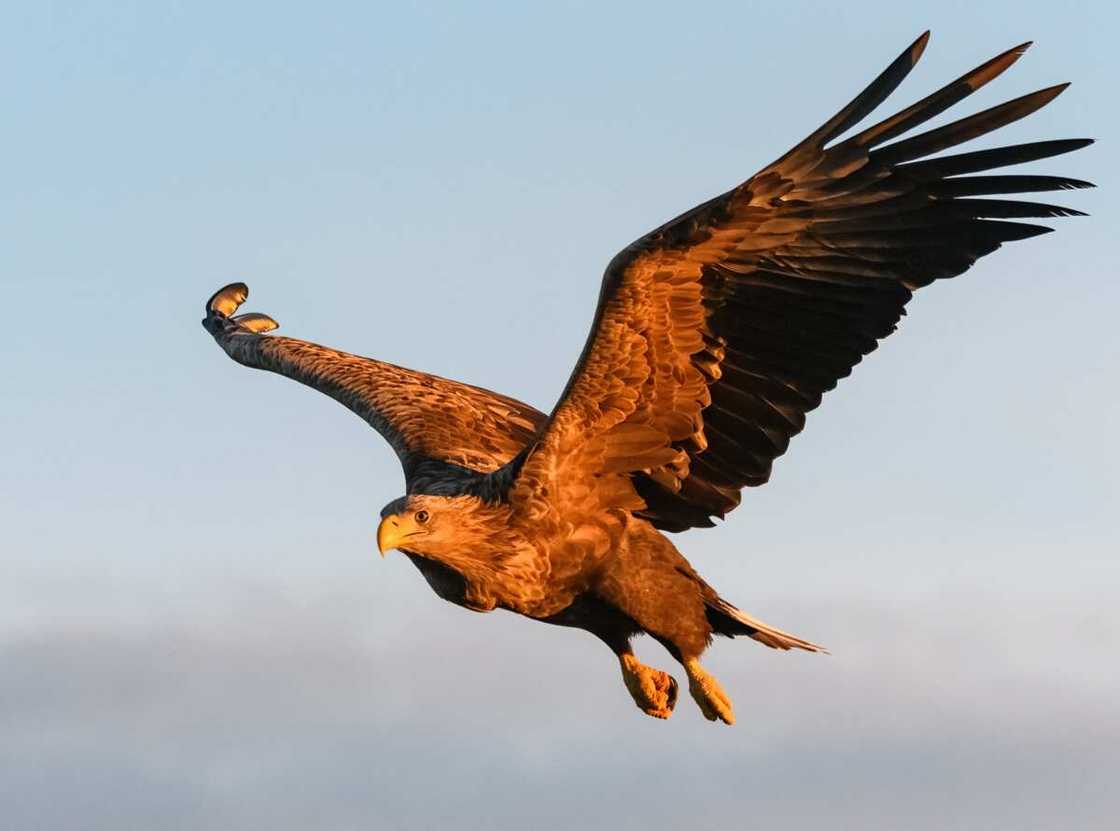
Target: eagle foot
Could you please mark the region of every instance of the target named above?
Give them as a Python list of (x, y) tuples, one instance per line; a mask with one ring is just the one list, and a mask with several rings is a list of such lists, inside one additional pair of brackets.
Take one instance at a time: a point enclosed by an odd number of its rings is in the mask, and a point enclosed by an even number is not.
[(676, 705), (678, 690), (677, 681), (667, 673), (642, 664), (631, 654), (622, 654), (619, 658), (625, 684), (637, 706), (646, 714), (659, 719), (668, 719)]
[(258, 313), (250, 313), (232, 316), (248, 297), (248, 288), (246, 284), (238, 282), (227, 285), (217, 291), (206, 303), (206, 317), (203, 321), (204, 327), (216, 337), (237, 334), (261, 334), (278, 328), (278, 323), (269, 316)]
[(717, 680), (699, 665), (696, 659), (685, 661), (685, 666), (689, 679), (689, 691), (704, 715), (709, 721), (720, 720), (729, 725), (735, 724), (732, 703)]

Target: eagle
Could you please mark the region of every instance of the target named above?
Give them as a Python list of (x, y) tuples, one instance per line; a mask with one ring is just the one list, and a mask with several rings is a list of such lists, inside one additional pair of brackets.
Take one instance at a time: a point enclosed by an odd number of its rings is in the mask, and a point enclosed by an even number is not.
[(896, 114), (843, 138), (877, 108), (907, 76), (928, 44), (926, 31), (849, 103), (797, 145), (744, 182), (671, 220), (624, 248), (606, 267), (589, 337), (558, 402), (548, 416), (506, 395), (297, 339), (268, 334), (279, 325), (266, 314), (235, 314), (249, 294), (245, 283), (228, 284), (208, 299), (203, 325), (229, 357), (242, 365), (279, 374), (323, 392), (362, 418), (388, 441), (403, 467), (406, 494), (384, 506), (376, 534), (379, 551), (401, 550), (439, 597), (473, 611), (505, 609), (542, 622), (587, 630), (614, 651), (629, 695), (642, 712), (664, 720), (673, 712), (679, 687), (671, 674), (639, 662), (630, 645), (636, 634), (649, 633), (683, 666), (690, 694), (707, 720), (734, 723), (732, 700), (699, 660), (714, 636), (747, 637), (777, 650), (826, 650), (738, 609), (705, 581), (665, 533), (711, 526), (739, 504), (743, 487), (760, 487), (822, 396), (896, 328), (914, 291), (962, 273), (1006, 242), (1024, 240), (1053, 230), (1021, 219), (1082, 215), (1080, 211), (1001, 196), (1092, 187), (1088, 182), (1057, 176), (993, 174), (989, 171), (1083, 149), (1091, 139), (1052, 140), (936, 155), (1029, 115), (1057, 97), (1069, 84), (1054, 85), (933, 129), (914, 130), (1001, 75), (1031, 44), (1013, 47)]

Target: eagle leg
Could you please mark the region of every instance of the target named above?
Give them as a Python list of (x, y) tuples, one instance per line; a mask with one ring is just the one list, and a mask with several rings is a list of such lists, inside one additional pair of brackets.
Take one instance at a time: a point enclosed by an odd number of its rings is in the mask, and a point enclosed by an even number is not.
[(626, 652), (618, 655), (624, 682), (638, 708), (652, 717), (666, 719), (671, 715), (677, 701), (678, 687), (674, 678), (666, 672), (658, 670), (640, 663), (632, 653)]
[(704, 715), (709, 721), (721, 720), (728, 725), (734, 724), (734, 715), (731, 701), (715, 677), (702, 668), (697, 659), (693, 658), (683, 661), (689, 680), (689, 691)]

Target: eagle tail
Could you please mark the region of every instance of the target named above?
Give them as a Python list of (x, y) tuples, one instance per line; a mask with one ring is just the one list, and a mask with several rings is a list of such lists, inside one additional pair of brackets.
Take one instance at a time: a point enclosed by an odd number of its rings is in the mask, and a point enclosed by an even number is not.
[(744, 612), (721, 598), (717, 596), (707, 601), (707, 617), (715, 633), (729, 637), (745, 635), (772, 648), (784, 650), (796, 648), (812, 652), (829, 653), (826, 648), (776, 628)]

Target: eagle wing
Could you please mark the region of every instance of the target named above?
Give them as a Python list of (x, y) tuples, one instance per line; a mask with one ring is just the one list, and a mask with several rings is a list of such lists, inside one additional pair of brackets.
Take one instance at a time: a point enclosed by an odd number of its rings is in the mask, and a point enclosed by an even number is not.
[(234, 283), (218, 291), (207, 303), (203, 324), (232, 359), (244, 365), (281, 374), (323, 392), (365, 420), (389, 442), (402, 463), (409, 493), (430, 487), (429, 479), (452, 472), (492, 473), (511, 461), (533, 438), (547, 417), (527, 404), (487, 390), (288, 337), (267, 335), (278, 326), (269, 316), (254, 313), (232, 316), (249, 294), (245, 283)]
[(1089, 144), (1089, 140), (1050, 141), (923, 159), (1022, 118), (1054, 99), (1067, 85), (1041, 90), (944, 126), (887, 144), (968, 96), (1012, 65), (1030, 44), (1009, 50), (908, 108), (844, 140), (827, 146), (881, 104), (912, 69), (927, 43), (927, 31), (857, 97), (796, 147), (741, 185), (689, 211), (626, 247), (607, 267), (589, 340), (541, 438), (513, 485), (511, 499), (595, 499), (600, 506), (633, 510), (667, 531), (707, 525), (739, 504), (742, 487), (761, 485), (821, 397), (894, 330), (914, 289), (960, 274), (1002, 244), (1052, 230), (1007, 219), (1066, 216), (1079, 212), (1045, 204), (989, 198), (993, 195), (1088, 187), (1089, 183), (1060, 177), (971, 174), (1067, 152)]

